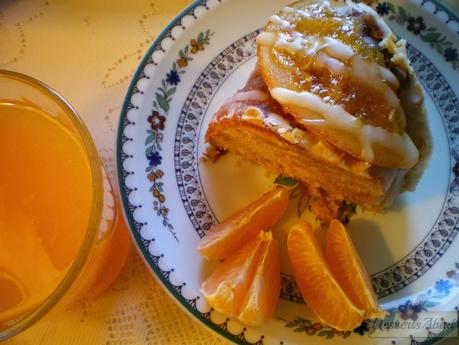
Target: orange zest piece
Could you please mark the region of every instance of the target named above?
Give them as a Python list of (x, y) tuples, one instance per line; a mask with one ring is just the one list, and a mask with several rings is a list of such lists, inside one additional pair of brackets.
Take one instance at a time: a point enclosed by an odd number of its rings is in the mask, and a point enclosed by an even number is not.
[(261, 229), (268, 229), (278, 221), (285, 211), (288, 205), (288, 191), (284, 188), (279, 186), (264, 194), (261, 198), (243, 208), (209, 231), (201, 241), (199, 249), (200, 253), (208, 259), (221, 260), (233, 253), (245, 243), (256, 236)]
[(271, 319), (273, 315), (280, 296), (280, 269), (278, 245), (276, 240), (272, 240), (272, 235), (270, 231), (263, 234), (266, 245), (258, 263), (254, 277), (245, 297), (243, 304), (237, 318), (242, 322), (250, 326), (255, 326)]
[(365, 318), (383, 318), (387, 313), (380, 308), (368, 274), (357, 252), (347, 231), (341, 222), (336, 220), (332, 220), (326, 236), (326, 260), (337, 281), (349, 297), (349, 298), (356, 307), (365, 311)]
[(250, 241), (219, 265), (206, 281), (201, 285), (201, 290), (208, 304), (217, 311), (228, 316), (233, 316), (237, 315), (244, 301), (246, 293), (255, 275), (259, 261), (265, 251), (265, 247), (270, 243), (268, 237), (262, 230), (259, 236)]
[(364, 312), (356, 307), (351, 301), (333, 276), (331, 271), (326, 262), (316, 238), (311, 227), (308, 223), (300, 223), (293, 226), (290, 230), (287, 241), (289, 257), (295, 278), (301, 293), (310, 308), (319, 319), (323, 323), (342, 331), (351, 330), (359, 326), (364, 321)]

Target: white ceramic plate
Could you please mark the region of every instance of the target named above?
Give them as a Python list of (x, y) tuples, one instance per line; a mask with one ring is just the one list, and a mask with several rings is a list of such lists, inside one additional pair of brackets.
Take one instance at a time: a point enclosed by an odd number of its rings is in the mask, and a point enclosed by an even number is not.
[[(134, 76), (126, 97), (119, 124), (117, 150), (119, 183), (126, 217), (138, 248), (152, 271), (174, 298), (199, 321), (228, 339), (240, 343), (273, 344), (319, 344), (323, 343), (372, 344), (429, 344), (448, 334), (446, 322), (456, 315), (459, 303), (459, 242), (456, 238), (459, 213), (459, 103), (457, 96), (459, 89), (459, 19), (434, 1), (377, 1), (372, 5), (387, 21), (396, 33), (407, 39), (409, 56), (425, 90), (431, 128), (434, 138), (434, 155), (416, 192), (401, 195), (392, 207), (383, 215), (363, 214), (360, 210), (349, 224), (349, 231), (372, 277), (372, 281), (383, 307), (391, 312), (387, 321), (400, 320), (405, 329), (386, 322), (381, 329), (374, 329), (374, 324), (365, 323), (353, 331), (343, 333), (319, 324), (303, 303), (289, 269), (285, 251), (285, 238), (288, 228), (297, 218), (302, 205), (300, 195), (292, 200), (288, 214), (274, 230), (282, 249), (282, 284), (281, 299), (273, 319), (261, 327), (247, 328), (236, 320), (230, 320), (209, 309), (199, 292), (200, 285), (213, 267), (201, 258), (196, 249), (200, 239), (212, 225), (256, 198), (271, 186), (275, 176), (229, 153), (215, 164), (201, 162), (206, 128), (219, 104), (243, 85), (255, 62), (255, 37), (267, 18), (288, 2), (283, 0), (220, 1), (210, 0), (196, 2), (169, 24), (150, 48)], [(429, 317), (441, 324), (428, 324)]]

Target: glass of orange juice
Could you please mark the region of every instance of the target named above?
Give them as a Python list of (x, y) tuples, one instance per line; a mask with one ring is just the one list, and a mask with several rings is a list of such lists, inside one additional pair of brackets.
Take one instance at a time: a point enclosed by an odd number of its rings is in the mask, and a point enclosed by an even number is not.
[(105, 290), (116, 277), (125, 261), (130, 247), (130, 239), (112, 190), (89, 132), (73, 108), (53, 90), (37, 80), (18, 73), (0, 70), (0, 341), (10, 337), (29, 327), (52, 310), (64, 309), (78, 300), (93, 298)]

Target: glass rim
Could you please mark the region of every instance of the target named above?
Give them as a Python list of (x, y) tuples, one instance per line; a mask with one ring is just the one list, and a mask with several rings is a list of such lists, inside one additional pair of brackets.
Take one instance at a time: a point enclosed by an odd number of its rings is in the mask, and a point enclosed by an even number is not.
[(35, 323), (45, 315), (61, 300), (73, 284), (82, 270), (89, 255), (90, 249), (97, 235), (102, 212), (103, 196), (103, 179), (101, 162), (96, 147), (88, 129), (77, 112), (70, 104), (67, 100), (51, 87), (35, 78), (23, 74), (18, 72), (0, 69), (0, 78), (8, 78), (25, 84), (41, 92), (52, 100), (64, 111), (65, 115), (71, 122), (78, 134), (81, 138), (81, 142), (87, 155), (90, 166), (92, 185), (92, 201), (88, 223), (85, 234), (77, 254), (64, 277), (59, 284), (48, 297), (41, 302), (32, 312), (6, 328), (0, 331), (0, 341), (4, 340), (13, 336), (28, 328)]

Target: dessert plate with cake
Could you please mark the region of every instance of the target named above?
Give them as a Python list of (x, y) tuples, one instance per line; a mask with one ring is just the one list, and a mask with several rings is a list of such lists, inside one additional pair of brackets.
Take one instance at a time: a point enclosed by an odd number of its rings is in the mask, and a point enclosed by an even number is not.
[(150, 48), (134, 76), (121, 113), (117, 142), (118, 176), (125, 214), (139, 250), (154, 274), (178, 303), (206, 326), (233, 342), (255, 344), (347, 343), (352, 344), (430, 344), (457, 333), (456, 325), (459, 296), (459, 243), (456, 238), (459, 213), (459, 18), (435, 1), (368, 1), (364, 4), (350, 1), (270, 1), (208, 0), (194, 3), (169, 24)]

